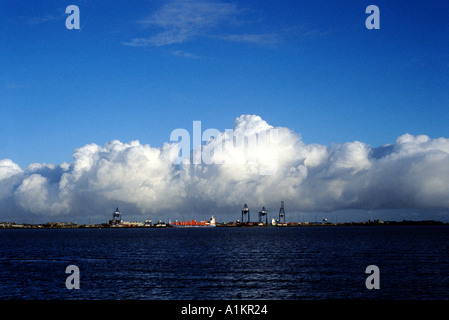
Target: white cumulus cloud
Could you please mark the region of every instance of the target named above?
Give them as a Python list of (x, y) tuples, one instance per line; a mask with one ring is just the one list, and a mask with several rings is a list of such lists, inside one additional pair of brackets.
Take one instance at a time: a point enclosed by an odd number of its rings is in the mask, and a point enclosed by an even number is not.
[[(300, 135), (287, 128), (271, 126), (258, 115), (242, 115), (235, 120), (233, 129), (219, 132), (196, 152), (202, 152), (212, 161), (197, 163), (185, 161), (179, 166), (176, 161), (181, 147), (175, 142), (167, 142), (161, 147), (155, 147), (135, 141), (126, 143), (114, 140), (104, 145), (89, 144), (75, 150), (72, 163), (52, 164), (32, 164), (23, 170), (10, 159), (0, 160), (0, 203), (3, 209), (0, 216), (37, 215), (51, 217), (102, 217), (105, 222), (109, 217), (109, 213), (118, 205), (126, 207), (132, 216), (169, 218), (198, 213), (209, 215), (219, 212), (224, 220), (238, 219), (238, 208), (247, 203), (258, 209), (265, 205), (278, 208), (280, 201), (285, 201), (290, 211), (317, 211), (351, 209), (363, 209), (367, 210), (412, 208), (419, 209), (444, 209), (449, 207), (449, 139), (443, 138), (433, 139), (424, 135), (414, 136), (407, 133), (401, 136), (392, 144), (374, 148), (365, 143), (357, 141), (328, 146), (304, 143)], [(276, 130), (276, 137), (268, 143), (261, 143), (260, 135), (271, 130)], [(261, 172), (267, 168), (274, 169), (266, 175)]]

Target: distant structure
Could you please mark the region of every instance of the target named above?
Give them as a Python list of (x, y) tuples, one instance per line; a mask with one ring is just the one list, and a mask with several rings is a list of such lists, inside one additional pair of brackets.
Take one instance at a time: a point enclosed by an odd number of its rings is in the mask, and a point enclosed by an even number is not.
[(216, 227), (217, 225), (216, 220), (214, 216), (212, 216), (210, 220), (211, 221), (198, 221), (194, 220), (186, 221), (180, 221), (176, 220), (175, 222), (169, 222), (169, 226), (172, 227)]
[(121, 218), (121, 214), (118, 208), (117, 207), (114, 213), (113, 212), (111, 223), (109, 224), (114, 225), (120, 225), (122, 222)]
[(249, 224), (250, 220), (250, 211), (247, 205), (248, 204), (245, 204), (242, 210), (242, 223), (244, 223), (244, 215), (248, 217), (247, 221)]
[(281, 206), (279, 212), (279, 224), (285, 224), (285, 214), (284, 205), (284, 201), (281, 201)]
[(116, 209), (112, 214), (112, 218), (109, 222), (109, 226), (114, 227), (145, 227), (162, 226), (160, 225), (153, 225), (151, 220), (145, 220), (144, 222), (140, 221), (126, 221), (122, 220), (122, 215), (118, 208), (116, 208)]
[(263, 223), (263, 218), (265, 215), (265, 223), (268, 224), (268, 221), (267, 212), (264, 206), (262, 209), (263, 210), (259, 212), (259, 223)]

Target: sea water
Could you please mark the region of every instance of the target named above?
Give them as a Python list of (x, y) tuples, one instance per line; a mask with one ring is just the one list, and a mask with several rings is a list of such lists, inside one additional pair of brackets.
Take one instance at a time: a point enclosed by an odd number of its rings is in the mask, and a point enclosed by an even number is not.
[[(264, 300), (329, 299), (392, 299), (405, 300), (449, 299), (449, 226), (319, 226), (315, 227), (191, 228), (166, 228), (40, 229), (0, 229), (0, 299), (74, 299), (217, 300), (260, 299)], [(364, 272), (370, 264), (379, 267), (379, 289), (368, 290), (364, 282), (370, 275)], [(68, 289), (65, 282), (70, 275), (65, 272), (69, 264), (79, 267), (79, 289)]]

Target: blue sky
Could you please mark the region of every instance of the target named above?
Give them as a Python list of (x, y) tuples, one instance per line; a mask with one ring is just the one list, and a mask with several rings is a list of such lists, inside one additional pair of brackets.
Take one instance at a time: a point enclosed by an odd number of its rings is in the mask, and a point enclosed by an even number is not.
[[(446, 1), (271, 1), (209, 1), (181, 15), (174, 10), (183, 1), (73, 1), (69, 3), (58, 1), (0, 1), (0, 8), (0, 131), (0, 159), (9, 158), (24, 167), (33, 162), (50, 163), (70, 162), (74, 149), (91, 142), (101, 144), (114, 139), (124, 141), (139, 140), (152, 146), (162, 146), (176, 127), (191, 130), (193, 120), (201, 120), (203, 128), (231, 129), (234, 119), (241, 114), (257, 114), (272, 125), (287, 127), (299, 133), (307, 143), (331, 144), (359, 140), (374, 146), (391, 143), (403, 133), (426, 134), (433, 138), (449, 135), (449, 29), (447, 21), (449, 5)], [(80, 10), (81, 30), (65, 29), (65, 6), (76, 4)], [(380, 30), (367, 30), (365, 8), (372, 3), (380, 8)]]

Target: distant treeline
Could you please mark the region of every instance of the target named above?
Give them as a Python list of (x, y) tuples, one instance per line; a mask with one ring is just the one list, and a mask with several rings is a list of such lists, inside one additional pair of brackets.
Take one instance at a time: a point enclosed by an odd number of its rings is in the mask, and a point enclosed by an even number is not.
[(336, 224), (339, 225), (352, 225), (356, 226), (379, 225), (444, 225), (446, 224), (440, 221), (430, 220), (421, 220), (417, 221), (407, 220), (403, 220), (401, 221), (368, 221), (362, 222), (340, 223)]

